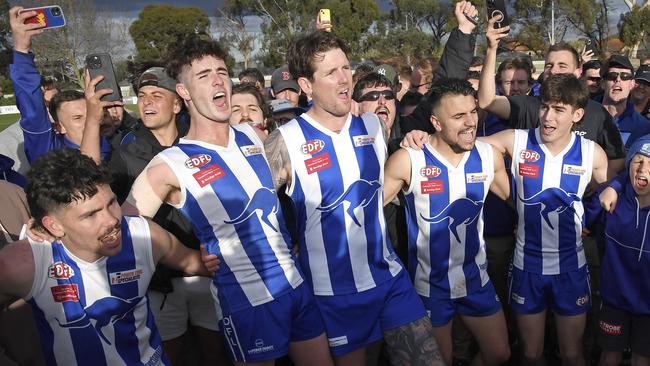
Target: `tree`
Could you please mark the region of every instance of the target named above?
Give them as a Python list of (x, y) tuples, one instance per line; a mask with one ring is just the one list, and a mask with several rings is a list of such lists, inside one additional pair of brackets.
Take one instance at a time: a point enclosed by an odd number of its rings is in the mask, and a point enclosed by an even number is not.
[(314, 25), (318, 9), (327, 8), (331, 9), (333, 31), (347, 42), (351, 49), (350, 58), (356, 58), (363, 54), (367, 47), (367, 40), (374, 22), (379, 18), (379, 10), (376, 0), (353, 0), (349, 1), (337, 0), (326, 0), (322, 1), (310, 0), (286, 0), (282, 1), (272, 0), (239, 0), (237, 1), (227, 1), (225, 6), (235, 3), (238, 12), (248, 15), (253, 15), (261, 17), (262, 21), (261, 29), (263, 34), (262, 47), (262, 60), (267, 67), (277, 67), (285, 63), (285, 54), (290, 41), (295, 35), (315, 29)]
[(597, 45), (601, 52), (606, 50), (607, 42), (610, 36), (610, 31), (608, 18), (610, 10), (608, 0), (563, 0), (559, 2), (560, 4), (560, 10), (570, 24), (572, 29), (582, 36), (595, 39), (597, 41)]
[(12, 47), (10, 41), (10, 30), (9, 21), (7, 16), (9, 9), (9, 5), (7, 0), (0, 0), (0, 73), (3, 77), (8, 78), (9, 66), (11, 59), (11, 51)]
[(250, 12), (245, 6), (244, 2), (240, 0), (227, 0), (222, 8), (217, 10), (217, 21), (222, 34), (220, 41), (239, 51), (243, 57), (244, 69), (248, 68), (248, 64), (253, 50), (256, 37), (254, 33), (249, 33), (246, 28), (246, 18)]
[(650, 34), (650, 6), (648, 6), (648, 1), (642, 6), (633, 5), (628, 13), (622, 14), (618, 24), (619, 30), (619, 37), (625, 44), (629, 54), (631, 57), (635, 58), (640, 44), (648, 41)]
[(129, 29), (132, 38), (137, 50), (136, 60), (142, 61), (162, 59), (166, 58), (169, 47), (183, 41), (188, 35), (204, 35), (208, 34), (210, 23), (208, 16), (201, 9), (194, 7), (177, 7), (169, 5), (147, 5), (140, 13), (137, 20), (133, 22)]
[(65, 14), (66, 23), (64, 27), (46, 30), (41, 34), (33, 38), (33, 49), (36, 56), (37, 65), (45, 75), (54, 76), (60, 82), (70, 82), (78, 87), (83, 88), (83, 72), (85, 57), (91, 53), (105, 52), (115, 56), (122, 53), (129, 48), (124, 46), (125, 32), (125, 25), (112, 16), (98, 16), (98, 12), (91, 0), (38, 0), (40, 1), (24, 4), (28, 6), (59, 5)]

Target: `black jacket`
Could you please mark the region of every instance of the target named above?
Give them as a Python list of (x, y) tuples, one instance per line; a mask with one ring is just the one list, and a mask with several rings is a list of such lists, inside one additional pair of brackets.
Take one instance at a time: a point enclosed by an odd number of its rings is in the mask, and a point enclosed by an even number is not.
[[(135, 180), (155, 155), (168, 147), (161, 145), (150, 130), (145, 127), (140, 120), (130, 133), (132, 136), (126, 136), (121, 140), (128, 143), (120, 145), (112, 154), (109, 164), (113, 177), (112, 188), (121, 204), (126, 199)], [(187, 247), (198, 250), (200, 243), (194, 234), (190, 223), (178, 210), (164, 203), (152, 220), (177, 237)], [(181, 273), (162, 266), (158, 266), (150, 285), (151, 289), (163, 292), (172, 292), (170, 277), (179, 277)], [(177, 144), (180, 137), (184, 136), (189, 128), (189, 123), (177, 120), (178, 135), (172, 145)]]
[[(433, 77), (432, 84), (435, 84), (440, 78), (453, 78), (466, 79), (468, 69), (472, 60), (476, 39), (475, 34), (464, 34), (457, 28), (451, 32), (446, 44), (437, 69)], [(428, 100), (428, 93), (412, 113), (401, 121), (401, 128), (403, 135), (412, 130), (421, 130), (430, 133), (436, 132), (430, 122), (431, 110), (431, 106)]]

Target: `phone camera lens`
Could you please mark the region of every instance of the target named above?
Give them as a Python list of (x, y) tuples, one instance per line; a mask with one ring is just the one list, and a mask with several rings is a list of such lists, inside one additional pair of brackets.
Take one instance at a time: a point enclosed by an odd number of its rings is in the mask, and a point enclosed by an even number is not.
[(102, 63), (100, 58), (97, 56), (91, 56), (88, 61), (88, 67), (94, 69), (101, 68)]
[(52, 15), (55, 16), (61, 16), (61, 9), (58, 7), (53, 7), (51, 11)]

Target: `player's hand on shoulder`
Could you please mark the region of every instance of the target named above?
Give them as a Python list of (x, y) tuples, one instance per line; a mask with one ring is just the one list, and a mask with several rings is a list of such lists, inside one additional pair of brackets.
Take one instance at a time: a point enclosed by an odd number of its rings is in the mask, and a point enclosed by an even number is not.
[(426, 132), (418, 130), (413, 130), (408, 132), (405, 136), (400, 144), (401, 147), (406, 148), (411, 148), (417, 150), (422, 150), (429, 139), (429, 134)]
[(602, 207), (609, 213), (613, 213), (618, 199), (618, 194), (612, 187), (608, 187), (603, 190), (599, 196), (599, 200)]
[(209, 253), (208, 252), (204, 244), (200, 244), (201, 259), (208, 272), (209, 272), (213, 275), (219, 270), (220, 266), (220, 261), (217, 255)]
[[(35, 242), (53, 242), (56, 238), (49, 233), (44, 230), (36, 225), (36, 222), (34, 218), (30, 218), (24, 228), (25, 232), (25, 237), (26, 237)], [(21, 234), (21, 238), (23, 237)]]

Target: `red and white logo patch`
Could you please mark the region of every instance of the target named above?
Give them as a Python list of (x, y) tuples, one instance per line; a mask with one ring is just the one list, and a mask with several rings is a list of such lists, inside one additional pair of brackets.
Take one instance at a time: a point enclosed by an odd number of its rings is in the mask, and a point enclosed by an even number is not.
[(318, 156), (310, 158), (304, 161), (308, 175), (322, 170), (332, 166), (332, 162), (328, 153), (325, 153)]
[(431, 180), (429, 181), (422, 181), (420, 182), (421, 194), (425, 194), (426, 195), (431, 194), (435, 194), (444, 193), (445, 189), (444, 186), (444, 182), (441, 180)]
[(541, 157), (539, 153), (533, 150), (521, 150), (519, 154), (520, 159), (530, 163), (538, 161)]
[(308, 155), (312, 155), (322, 151), (325, 146), (325, 142), (323, 140), (317, 139), (313, 139), (315, 140), (310, 140), (306, 142), (301, 145), (301, 152), (304, 154)]
[(441, 173), (442, 172), (440, 167), (436, 166), (426, 166), (420, 169), (420, 175), (423, 177), (429, 178), (433, 178), (438, 177)]
[(200, 155), (195, 155), (190, 157), (189, 159), (185, 161), (185, 166), (190, 169), (199, 168), (207, 164), (211, 161), (211, 156), (207, 154), (198, 154)]
[(63, 262), (56, 262), (48, 267), (48, 277), (55, 279), (69, 279), (75, 275), (73, 268), (67, 264)]
[(530, 178), (538, 178), (539, 176), (539, 165), (535, 165), (529, 164), (519, 163), (518, 167), (519, 169), (519, 175)]
[(227, 173), (216, 163), (204, 169), (196, 172), (193, 175), (193, 176), (197, 182), (200, 186), (200, 187), (204, 187), (209, 184), (223, 177)]
[(281, 75), (282, 75), (282, 79), (285, 81), (289, 80), (290, 78), (290, 73), (287, 71), (283, 71)]
[(51, 287), (51, 291), (55, 302), (61, 302), (72, 301), (79, 302), (78, 292), (78, 288), (76, 284), (66, 284), (64, 285), (60, 285)]

